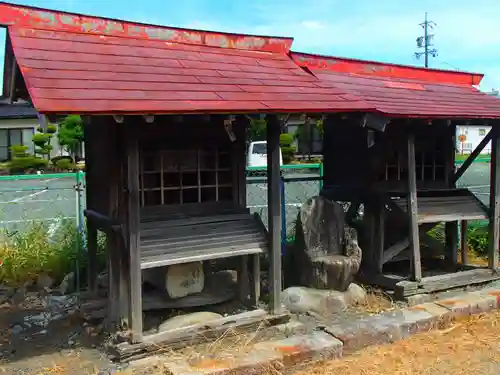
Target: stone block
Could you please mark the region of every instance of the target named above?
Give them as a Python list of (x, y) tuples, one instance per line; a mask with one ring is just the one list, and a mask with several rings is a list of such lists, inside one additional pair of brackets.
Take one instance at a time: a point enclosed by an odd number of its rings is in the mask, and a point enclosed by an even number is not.
[(325, 331), (342, 341), (344, 350), (348, 352), (358, 350), (368, 346), (392, 342), (401, 339), (401, 333), (392, 316), (381, 314), (359, 319), (352, 321), (325, 327)]
[(411, 307), (412, 306), (418, 305), (430, 302), (432, 301), (432, 296), (428, 294), (419, 294), (410, 296), (404, 298), (405, 302)]
[(443, 329), (449, 327), (452, 323), (454, 319), (452, 312), (448, 309), (444, 307), (438, 305), (435, 303), (430, 302), (426, 303), (420, 304), (408, 308), (408, 310), (418, 310), (425, 311), (429, 313), (435, 317), (436, 321), (435, 327), (439, 329)]
[(292, 368), (296, 369), (305, 365), (309, 365), (312, 363), (330, 360), (341, 357), (343, 345), (341, 341), (324, 332), (317, 331), (310, 334), (286, 338), (282, 340), (262, 342), (255, 345), (256, 350), (273, 351), (278, 352), (281, 357), (281, 363), (287, 370)]
[(474, 292), (453, 298), (441, 300), (436, 302), (437, 305), (447, 308), (452, 312), (454, 318), (458, 318), (490, 311), (498, 307), (498, 296), (494, 294), (492, 296), (490, 293), (484, 292)]
[(164, 366), (174, 375), (255, 375), (267, 373), (278, 373), (285, 369), (297, 368), (305, 365), (309, 365), (315, 362), (337, 358), (342, 355), (342, 343), (325, 332), (315, 332), (308, 335), (296, 336), (281, 340), (261, 342), (249, 347), (243, 348), (216, 358), (197, 358), (196, 360), (164, 361)]

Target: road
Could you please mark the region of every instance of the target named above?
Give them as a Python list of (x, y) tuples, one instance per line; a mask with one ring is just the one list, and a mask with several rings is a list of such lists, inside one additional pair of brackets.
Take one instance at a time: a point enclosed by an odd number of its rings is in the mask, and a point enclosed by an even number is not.
[(367, 348), (352, 356), (311, 368), (297, 375), (331, 375), (335, 374), (350, 375), (387, 375), (391, 374), (406, 375), (493, 375), (500, 375), (500, 343), (498, 339), (500, 332), (500, 312), (496, 311), (486, 315), (470, 317), (443, 331), (433, 331), (416, 335), (406, 340), (391, 344)]
[[(34, 220), (42, 220), (50, 223), (59, 222), (62, 218), (75, 220), (77, 211), (75, 181), (74, 177), (56, 178), (46, 178), (42, 175), (39, 179), (21, 180), (0, 180), (0, 227), (18, 230)], [(287, 234), (292, 234), (298, 209), (305, 200), (319, 192), (319, 181), (294, 181), (298, 178), (318, 177), (318, 173), (286, 173), (285, 198)], [(472, 189), (482, 201), (488, 204), (489, 194), (489, 163), (474, 163), (458, 182), (459, 186), (472, 186)], [(247, 182), (247, 204), (252, 212), (258, 212), (262, 217), (263, 221), (267, 224), (267, 184), (262, 177), (248, 177)]]
[[(54, 178), (46, 178), (42, 176), (38, 179), (20, 180), (0, 180), (0, 226), (12, 230), (20, 230), (28, 224), (34, 221), (44, 221), (50, 224), (57, 223), (62, 219), (76, 220), (77, 213), (76, 192), (74, 188), (76, 182), (74, 177)], [(285, 190), (287, 214), (288, 231), (292, 230), (298, 208), (308, 198), (319, 193), (319, 181), (293, 181), (285, 183)], [(267, 182), (261, 177), (248, 177), (247, 182), (247, 204), (252, 212), (258, 212), (267, 225)], [(318, 174), (310, 174), (299, 173), (295, 174), (286, 174), (286, 178), (318, 177)], [(83, 207), (85, 198), (83, 195)]]

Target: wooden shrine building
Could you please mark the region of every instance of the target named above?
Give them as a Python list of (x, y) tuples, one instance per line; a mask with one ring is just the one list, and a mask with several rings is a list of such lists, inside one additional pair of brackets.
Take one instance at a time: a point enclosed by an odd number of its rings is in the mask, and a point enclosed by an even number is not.
[[(85, 121), (87, 222), (91, 288), (95, 287), (97, 230), (107, 233), (110, 281), (109, 300), (109, 317), (129, 330), (129, 343), (154, 343), (192, 338), (193, 331), (177, 329), (145, 334), (143, 324), (143, 299), (142, 280), (151, 270), (162, 269), (151, 278), (165, 280), (170, 299), (183, 299), (181, 283), (203, 290), (200, 274), (210, 273), (207, 263), (223, 258), (239, 258), (238, 279), (240, 298), (256, 310), (229, 318), (238, 326), (254, 321), (260, 323), (281, 314), (281, 234), (279, 138), (283, 116), (292, 113), (321, 114), (371, 110), (370, 106), (355, 98), (344, 98), (339, 90), (320, 86), (317, 79), (297, 66), (288, 54), (293, 39), (228, 34), (146, 25), (0, 3), (0, 24), (8, 28), (5, 98), (12, 100), (22, 97), (30, 100), (38, 111), (47, 116), (79, 113)], [(246, 210), (245, 133), (250, 115), (267, 114), (268, 177), (268, 230)], [(258, 310), (260, 278), (260, 255), (268, 253), (270, 301), (268, 311)]]
[[(363, 256), (361, 275), (364, 282), (392, 289), (398, 297), (482, 283), (500, 278), (497, 272), (499, 256), (500, 196), (500, 101), (476, 89), (482, 78), (482, 74), (438, 70), (341, 58), (292, 53), (292, 58), (302, 67), (321, 80), (322, 86), (340, 89), (365, 101), (374, 107), (377, 113), (365, 115), (366, 127), (357, 126), (359, 119), (353, 115), (330, 116), (324, 124), (324, 195), (332, 199), (351, 203), (347, 217), (361, 232)], [(490, 205), (484, 204), (467, 189), (457, 187), (456, 182), (490, 141), (492, 141)], [(489, 268), (467, 266), (467, 221), (489, 219), (490, 231)], [(456, 126), (460, 124), (492, 125), (491, 131), (458, 170), (455, 170)], [(429, 236), (428, 232), (440, 223), (445, 223), (445, 244)], [(458, 263), (458, 222), (461, 228), (461, 263)], [(361, 204), (363, 208), (362, 222), (354, 222)]]

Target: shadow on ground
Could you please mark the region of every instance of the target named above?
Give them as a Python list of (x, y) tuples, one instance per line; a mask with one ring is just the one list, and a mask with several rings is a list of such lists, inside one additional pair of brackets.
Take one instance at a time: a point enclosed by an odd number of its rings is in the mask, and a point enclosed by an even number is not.
[(0, 307), (0, 372), (8, 374), (29, 374), (60, 373), (93, 374), (98, 373), (100, 368), (109, 367), (110, 363), (105, 356), (103, 347), (106, 337), (101, 334), (102, 329), (100, 325), (92, 325), (86, 322), (77, 309), (77, 296), (68, 296), (40, 295), (36, 293), (27, 293), (26, 298), (19, 304), (10, 300), (3, 303)]

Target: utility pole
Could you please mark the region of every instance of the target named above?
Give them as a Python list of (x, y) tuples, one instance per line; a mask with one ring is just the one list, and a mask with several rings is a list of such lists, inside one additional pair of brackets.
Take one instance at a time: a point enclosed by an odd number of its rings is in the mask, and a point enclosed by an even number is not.
[(416, 39), (417, 45), (418, 48), (422, 48), (425, 50), (422, 52), (415, 52), (415, 56), (418, 60), (422, 56), (424, 56), (425, 66), (427, 69), (429, 56), (436, 57), (438, 51), (434, 48), (429, 48), (433, 46), (432, 41), (434, 34), (430, 34), (429, 31), (433, 29), (436, 25), (436, 23), (432, 21), (428, 21), (427, 12), (425, 14), (425, 21), (419, 24), (424, 30), (424, 36), (421, 36)]

